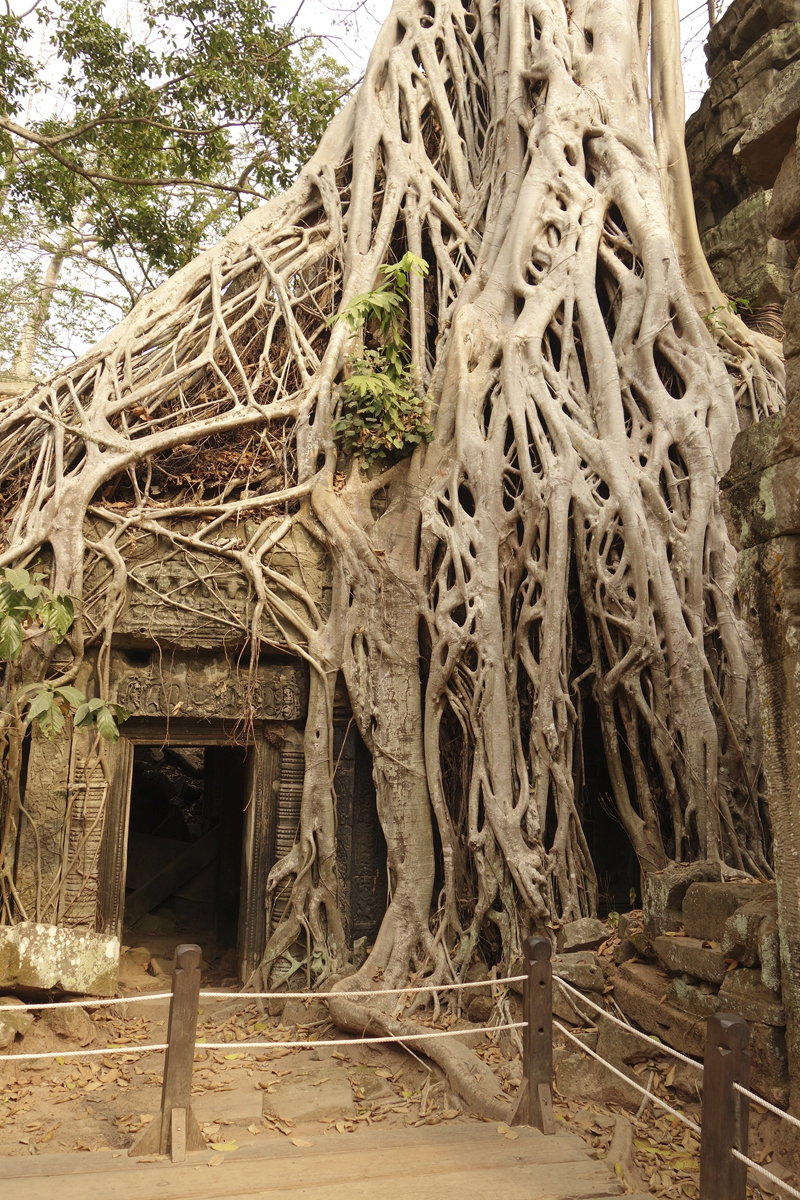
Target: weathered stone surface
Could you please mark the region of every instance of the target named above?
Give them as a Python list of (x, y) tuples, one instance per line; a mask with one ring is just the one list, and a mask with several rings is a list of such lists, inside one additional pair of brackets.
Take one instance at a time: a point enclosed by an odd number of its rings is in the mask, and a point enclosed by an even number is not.
[(613, 953), (614, 961), (618, 966), (638, 956), (637, 950), (632, 941), (626, 939), (615, 946)]
[(788, 299), (784, 307), (783, 315), (785, 331), (784, 340), (784, 354), (790, 358), (800, 354), (800, 297), (799, 293), (792, 293)]
[(767, 220), (769, 194), (759, 190), (755, 195), (747, 197), (717, 220), (714, 225), (703, 233), (701, 240), (708, 261), (721, 288), (730, 296), (746, 300), (754, 310), (769, 304), (783, 304), (788, 297), (793, 266), (793, 258), (785, 243), (769, 232)]
[(766, 187), (773, 185), (785, 156), (793, 148), (800, 111), (800, 62), (795, 62), (784, 71), (777, 86), (764, 100), (749, 122), (749, 126), (734, 150), (734, 156), (744, 174), (752, 181)]
[(682, 913), (685, 934), (689, 937), (722, 942), (727, 920), (741, 907), (755, 901), (767, 904), (775, 901), (775, 886), (747, 880), (737, 880), (732, 882), (709, 884), (701, 883), (693, 884), (688, 890), (684, 899)]
[(16, 1012), (0, 1012), (0, 1023), (12, 1031), (12, 1041), (14, 1033), (23, 1035), (35, 1019), (33, 1013), (26, 1009), (23, 1001), (18, 997), (7, 995), (0, 995), (0, 1008), (10, 1005), (20, 1010)]
[(760, 971), (743, 968), (739, 968), (728, 973), (720, 989), (719, 996), (720, 1008), (725, 1011), (736, 1013), (751, 1022), (757, 1022), (765, 1025), (780, 1026), (785, 1025), (785, 1013), (778, 994), (765, 987), (762, 981)]
[(488, 997), (483, 995), (479, 995), (472, 998), (470, 1002), (467, 1011), (468, 1019), (475, 1024), (483, 1024), (488, 1020), (491, 1014), (493, 1005), (492, 1000)]
[(724, 492), (724, 503), (729, 517), (738, 526), (741, 550), (748, 549), (781, 536), (800, 534), (800, 459), (788, 459), (769, 467), (760, 474), (733, 486)]
[(722, 952), (747, 967), (752, 967), (760, 963), (759, 944), (759, 935), (762, 922), (770, 917), (777, 922), (777, 900), (773, 893), (773, 899), (766, 901), (754, 901), (739, 908), (726, 922), (721, 943)]
[(772, 237), (784, 240), (792, 238), (800, 225), (800, 171), (798, 171), (797, 156), (793, 147), (785, 157), (774, 185), (767, 213), (767, 227)]
[(98, 1029), (86, 1011), (79, 1007), (66, 1007), (58, 1009), (45, 1010), (40, 1018), (43, 1024), (53, 1031), (56, 1035), (82, 1046), (89, 1046), (95, 1041), (98, 1035)]
[(323, 1022), (330, 1017), (325, 1001), (312, 998), (308, 1001), (290, 999), (286, 1001), (283, 1009), (282, 1020), (284, 1025), (310, 1026)]
[(572, 986), (585, 991), (602, 992), (605, 982), (604, 970), (601, 963), (592, 951), (577, 951), (552, 957), (552, 969), (554, 974), (560, 977)]
[(704, 947), (702, 941), (694, 938), (662, 936), (654, 940), (654, 949), (660, 961), (671, 971), (688, 974), (700, 979), (717, 984), (721, 983), (727, 970), (727, 964), (721, 950)]
[(697, 1017), (706, 1018), (719, 1010), (721, 1006), (718, 997), (718, 987), (705, 981), (698, 984), (686, 982), (681, 976), (672, 979), (667, 990), (667, 1002), (676, 1008)]
[(773, 991), (777, 992), (781, 991), (781, 974), (779, 929), (777, 919), (772, 917), (766, 917), (759, 926), (758, 943), (758, 955), (761, 966), (761, 974), (764, 985)]
[(645, 878), (643, 901), (643, 923), (645, 932), (651, 940), (669, 931), (679, 930), (683, 924), (682, 908), (685, 895), (692, 884), (700, 882), (718, 882), (721, 877), (719, 863), (701, 862), (688, 864), (672, 864), (660, 872), (649, 873)]
[(573, 951), (597, 949), (601, 944), (611, 936), (611, 928), (598, 919), (586, 917), (569, 923), (561, 927), (557, 933), (558, 948), (561, 953), (568, 953)]
[[(627, 963), (620, 968), (615, 979), (614, 990), (615, 999), (627, 1016), (647, 1031), (656, 1035), (678, 1051), (700, 1058), (704, 1055), (705, 1022), (668, 1004), (663, 998), (667, 990), (667, 981), (657, 969), (645, 963)], [(786, 1103), (788, 1096), (788, 1079), (786, 1057), (786, 1039), (782, 1028), (755, 1023), (751, 1025), (751, 1086), (772, 1102), (781, 1105)]]
[(110, 996), (115, 994), (120, 946), (117, 939), (83, 929), (77, 929), (24, 922), (13, 926), (0, 927), (0, 986), (16, 986), (52, 989), (79, 994)]
[(201, 654), (162, 661), (154, 653), (146, 664), (130, 663), (121, 652), (112, 656), (111, 689), (116, 702), (125, 706), (133, 716), (164, 716), (179, 711), (182, 717), (238, 719), (241, 715), (247, 692), (256, 719), (298, 721), (304, 716), (307, 704), (307, 682), (302, 667), (286, 664), (264, 664), (259, 666), (257, 680), (251, 691), (246, 673), (237, 672), (236, 668), (224, 654)]

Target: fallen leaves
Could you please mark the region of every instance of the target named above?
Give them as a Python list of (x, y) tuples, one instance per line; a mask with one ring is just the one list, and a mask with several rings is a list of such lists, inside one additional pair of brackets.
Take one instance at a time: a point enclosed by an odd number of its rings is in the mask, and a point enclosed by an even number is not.
[(516, 1140), (519, 1136), (518, 1131), (510, 1129), (506, 1124), (502, 1123), (497, 1125), (497, 1133), (509, 1140)]
[(293, 1145), (299, 1148), (302, 1147), (309, 1147), (313, 1146), (313, 1142), (307, 1140), (301, 1137), (293, 1137), (290, 1139)]

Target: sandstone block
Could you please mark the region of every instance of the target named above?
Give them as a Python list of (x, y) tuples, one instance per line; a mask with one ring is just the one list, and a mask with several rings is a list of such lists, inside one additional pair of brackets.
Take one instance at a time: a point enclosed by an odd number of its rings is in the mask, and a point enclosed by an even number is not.
[(45, 1010), (41, 1018), (42, 1023), (50, 1029), (58, 1036), (82, 1046), (87, 1046), (94, 1042), (97, 1036), (98, 1030), (86, 1011), (80, 1007)]
[(6, 1012), (0, 1013), (0, 1023), (11, 1029), (13, 1033), (23, 1035), (33, 1022), (35, 1018), (33, 1013), (25, 1009), (23, 1001), (17, 997), (0, 995), (0, 1006), (4, 1007), (10, 1005), (21, 1010), (17, 1012)]
[(752, 118), (746, 131), (734, 149), (734, 156), (744, 174), (752, 181), (766, 187), (773, 185), (785, 156), (793, 148), (800, 111), (800, 62), (795, 62), (783, 72), (777, 86), (762, 102)]
[(585, 991), (602, 992), (605, 982), (603, 967), (597, 956), (591, 951), (577, 951), (552, 957), (552, 969), (554, 974), (560, 977), (572, 986)]
[(758, 941), (758, 955), (761, 965), (761, 971), (762, 981), (766, 987), (776, 992), (781, 992), (781, 978), (780, 945), (778, 923), (776, 917), (765, 917), (759, 926)]
[(700, 939), (681, 937), (671, 937), (663, 936), (654, 940), (654, 949), (659, 959), (668, 969), (677, 973), (684, 973), (709, 982), (719, 984), (724, 979), (727, 968), (725, 958), (721, 950), (704, 947)]
[[(615, 999), (627, 1016), (648, 1032), (653, 1033), (675, 1049), (698, 1058), (703, 1057), (705, 1040), (705, 1022), (668, 1004), (663, 998), (667, 990), (667, 981), (661, 973), (649, 964), (628, 963), (620, 967), (615, 980), (614, 991)], [(785, 1032), (782, 1027), (753, 1023), (751, 1027), (750, 1051), (752, 1068), (751, 1086), (775, 1104), (785, 1105), (788, 1099), (788, 1076)]]
[(785, 157), (772, 190), (772, 195), (767, 212), (767, 226), (771, 235), (782, 240), (787, 240), (793, 237), (800, 226), (800, 171), (798, 171), (797, 157), (793, 146)]
[(671, 864), (661, 871), (648, 874), (645, 878), (643, 901), (643, 923), (645, 932), (651, 940), (669, 931), (679, 930), (683, 924), (682, 908), (685, 895), (692, 884), (700, 882), (718, 882), (721, 877), (719, 863), (700, 862), (687, 864)]
[(683, 918), (684, 930), (688, 937), (722, 942), (727, 920), (742, 906), (754, 901), (770, 902), (776, 898), (774, 885), (765, 885), (755, 881), (738, 880), (731, 882), (709, 884), (697, 882), (689, 888), (683, 902)]
[(112, 996), (116, 993), (120, 947), (117, 938), (79, 928), (22, 922), (16, 925), (0, 927), (0, 986), (29, 987), (100, 996)]
[(595, 918), (587, 917), (568, 923), (560, 928), (557, 933), (557, 942), (560, 953), (568, 953), (574, 951), (597, 949), (601, 944), (611, 936), (611, 929), (603, 922)]
[(614, 957), (614, 962), (618, 965), (637, 957), (638, 953), (633, 943), (626, 939), (618, 944), (614, 949), (613, 955)]
[(792, 293), (784, 306), (783, 314), (784, 328), (784, 353), (787, 359), (800, 354), (800, 294)]
[(325, 1021), (330, 1016), (325, 1002), (312, 997), (307, 1001), (290, 999), (285, 1002), (282, 1013), (282, 1023), (287, 1026), (293, 1025), (302, 1026), (312, 1026)]
[(681, 977), (676, 977), (671, 981), (667, 990), (667, 1002), (676, 1008), (697, 1017), (706, 1018), (720, 1010), (720, 1003), (718, 997), (718, 987), (705, 981), (698, 984), (689, 983)]
[(741, 907), (726, 921), (721, 942), (723, 953), (735, 959), (744, 966), (751, 967), (759, 965), (759, 935), (762, 922), (771, 916), (777, 923), (777, 902), (773, 891), (773, 898), (765, 902), (756, 900)]
[(475, 1024), (484, 1024), (489, 1018), (491, 1014), (493, 1005), (491, 998), (484, 995), (479, 995), (474, 997), (469, 1002), (467, 1013), (468, 1019)]
[(720, 1006), (722, 1010), (736, 1013), (750, 1021), (772, 1026), (785, 1026), (785, 1014), (779, 995), (764, 986), (760, 971), (743, 968), (739, 968), (728, 973), (719, 992)]

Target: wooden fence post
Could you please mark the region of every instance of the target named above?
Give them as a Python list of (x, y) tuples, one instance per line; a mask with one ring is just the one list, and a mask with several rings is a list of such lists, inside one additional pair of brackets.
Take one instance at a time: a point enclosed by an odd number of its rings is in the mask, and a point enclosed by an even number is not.
[(746, 1200), (747, 1166), (732, 1156), (732, 1148), (746, 1155), (748, 1145), (749, 1101), (733, 1089), (734, 1082), (749, 1088), (750, 1056), (748, 1048), (750, 1033), (747, 1021), (738, 1015), (719, 1013), (708, 1018), (704, 1063), (701, 1128), (700, 1200)]
[(555, 1134), (552, 1100), (552, 987), (551, 945), (547, 938), (529, 937), (523, 941), (523, 960), (526, 976), (523, 986), (523, 1018), (526, 1023), (523, 1033), (523, 1076), (518, 1103), (511, 1123), (533, 1125), (544, 1134)]
[(139, 1135), (128, 1152), (130, 1156), (170, 1152), (173, 1162), (184, 1161), (186, 1151), (205, 1149), (205, 1142), (191, 1107), (191, 1085), (196, 1035), (202, 954), (199, 946), (183, 944), (176, 947), (163, 1080), (161, 1110)]

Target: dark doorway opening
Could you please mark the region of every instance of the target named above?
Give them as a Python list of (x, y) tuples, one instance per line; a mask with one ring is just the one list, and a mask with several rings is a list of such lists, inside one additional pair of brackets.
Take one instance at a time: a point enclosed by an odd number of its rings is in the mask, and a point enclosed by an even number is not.
[(626, 912), (641, 902), (639, 863), (630, 840), (617, 813), (606, 758), (604, 741), (598, 709), (588, 688), (582, 693), (583, 715), (583, 759), (585, 774), (579, 794), (579, 807), (584, 831), (595, 868), (598, 882), (598, 915), (603, 919), (611, 912)]
[(207, 962), (224, 959), (235, 976), (237, 929), (239, 912), (246, 773), (246, 751), (240, 747), (136, 746), (134, 758), (129, 817), (124, 927), (126, 943), (171, 947), (182, 940), (200, 943)]

